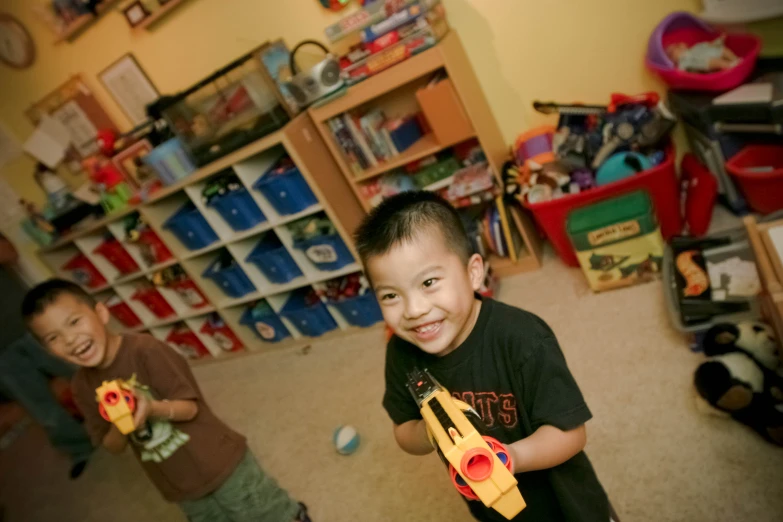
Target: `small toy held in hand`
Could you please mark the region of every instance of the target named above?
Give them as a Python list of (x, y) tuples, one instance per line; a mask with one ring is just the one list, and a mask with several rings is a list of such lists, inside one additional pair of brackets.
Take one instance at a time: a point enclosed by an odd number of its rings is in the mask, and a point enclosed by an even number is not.
[(666, 47), (666, 52), (670, 59), (677, 64), (678, 69), (691, 72), (706, 73), (725, 70), (735, 66), (739, 61), (738, 56), (724, 45), (725, 34), (714, 40), (698, 43), (690, 47), (684, 42), (673, 43)]
[(99, 404), (99, 413), (106, 420), (114, 424), (122, 434), (126, 435), (132, 433), (136, 428), (133, 418), (133, 414), (135, 410), (135, 397), (130, 384), (120, 379), (110, 381), (104, 381), (102, 385), (96, 389), (96, 399)]
[(449, 471), (453, 482), (458, 491), (467, 498), (480, 501), (510, 520), (525, 508), (526, 504), (517, 487), (517, 482), (512, 473), (513, 467), (510, 456), (502, 444), (491, 437), (481, 435), (475, 424), (482, 424), (476, 414), (472, 422), (465, 413), (475, 414), (466, 403), (453, 399), (448, 391), (443, 387), (425, 370), (414, 369), (408, 376), (408, 388), (421, 411), (430, 440), (441, 456), (449, 465)]

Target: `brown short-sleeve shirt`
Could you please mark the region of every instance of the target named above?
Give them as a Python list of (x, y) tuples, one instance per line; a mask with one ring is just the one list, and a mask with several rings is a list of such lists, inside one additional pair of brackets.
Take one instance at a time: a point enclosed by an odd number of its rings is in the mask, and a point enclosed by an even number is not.
[(172, 423), (172, 427), (185, 434), (187, 440), (170, 454), (166, 451), (162, 459), (143, 461), (141, 446), (132, 440), (130, 444), (146, 473), (167, 500), (174, 502), (199, 499), (217, 489), (232, 473), (246, 452), (246, 439), (231, 429), (215, 416), (205, 401), (187, 362), (169, 346), (149, 335), (124, 335), (115, 360), (107, 369), (81, 368), (73, 378), (74, 397), (85, 417), (85, 426), (94, 443), (99, 446), (111, 426), (99, 413), (95, 391), (103, 382), (118, 379), (130, 380), (134, 374), (138, 383), (147, 387), (155, 400), (195, 400), (198, 404), (198, 414), (190, 421)]

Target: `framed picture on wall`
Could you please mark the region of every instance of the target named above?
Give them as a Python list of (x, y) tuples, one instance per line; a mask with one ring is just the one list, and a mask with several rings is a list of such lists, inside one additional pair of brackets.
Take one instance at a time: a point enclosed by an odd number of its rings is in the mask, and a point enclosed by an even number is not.
[(125, 177), (128, 181), (138, 187), (140, 187), (149, 181), (150, 176), (154, 176), (149, 167), (142, 162), (142, 158), (154, 149), (148, 140), (140, 140), (121, 151), (112, 157), (112, 162), (115, 166)]
[(139, 125), (147, 119), (145, 108), (147, 104), (157, 100), (160, 95), (156, 88), (133, 55), (129, 53), (123, 56), (100, 72), (98, 76), (103, 85), (134, 125)]
[(146, 9), (141, 1), (135, 1), (123, 9), (125, 17), (131, 27), (134, 27), (138, 25), (151, 14), (147, 9)]

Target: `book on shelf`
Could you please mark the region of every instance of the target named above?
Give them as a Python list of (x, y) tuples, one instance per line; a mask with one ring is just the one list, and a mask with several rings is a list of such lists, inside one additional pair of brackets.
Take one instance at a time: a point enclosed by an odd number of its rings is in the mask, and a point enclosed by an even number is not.
[(345, 126), (346, 126), (365, 161), (368, 165), (373, 167), (378, 165), (378, 161), (370, 148), (366, 137), (357, 124), (357, 120), (349, 113), (345, 112), (342, 116)]
[(333, 118), (328, 121), (329, 127), (338, 146), (342, 151), (345, 159), (352, 171), (358, 174), (362, 172), (366, 166), (363, 166), (357, 153), (358, 148), (354, 142), (350, 133), (340, 118)]
[(392, 155), (380, 131), (385, 123), (385, 116), (381, 110), (376, 109), (371, 111), (359, 118), (360, 127), (368, 139), (370, 147), (378, 160), (385, 161), (389, 159)]

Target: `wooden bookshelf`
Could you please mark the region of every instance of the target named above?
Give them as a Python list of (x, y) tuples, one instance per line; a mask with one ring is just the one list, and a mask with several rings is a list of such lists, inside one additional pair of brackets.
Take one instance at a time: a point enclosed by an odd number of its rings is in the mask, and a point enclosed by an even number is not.
[(189, 0), (169, 0), (169, 1), (150, 14), (150, 15), (133, 28), (134, 32), (146, 31), (166, 17), (173, 11)]
[[(759, 224), (754, 216), (747, 216), (743, 220), (754, 255), (762, 287), (760, 298), (762, 312), (774, 329), (779, 340), (783, 338), (783, 259), (777, 249), (770, 235), (770, 230), (783, 228), (783, 219)], [(783, 351), (779, 355), (783, 362)]]
[(99, 19), (105, 13), (111, 9), (119, 0), (107, 0), (97, 8), (97, 15), (87, 14), (80, 15), (65, 27), (58, 33), (54, 42), (55, 45), (71, 41), (77, 37), (85, 30)]
[[(473, 138), (478, 140), (496, 177), (498, 186), (503, 187), (501, 169), (509, 155), (508, 149), (457, 34), (452, 30), (435, 46), (347, 89), (341, 96), (321, 105), (310, 108), (308, 112), (346, 180), (365, 210), (369, 212), (370, 204), (362, 196), (361, 185), (396, 168), (437, 153)], [(329, 120), (344, 113), (367, 107), (380, 98), (386, 102), (407, 95), (428, 76), (442, 71), (451, 81), (473, 129), (472, 133), (448, 143), (440, 143), (434, 134), (426, 134), (414, 144), (400, 154), (357, 173), (349, 164), (341, 148), (336, 141), (329, 125)], [(529, 217), (521, 212), (510, 215), (501, 196), (494, 200), (498, 208), (503, 234), (510, 251), (508, 259), (494, 258), (492, 264), (501, 276), (540, 268), (541, 253), (540, 240), (536, 230)], [(518, 230), (522, 243), (519, 248), (514, 248), (513, 228)]]
[[(58, 277), (69, 278), (71, 274), (62, 269), (62, 265), (77, 254), (85, 255), (109, 283), (87, 291), (101, 302), (116, 294), (143, 321), (140, 327), (125, 328), (114, 318), (111, 325), (122, 332), (148, 332), (163, 341), (176, 323), (183, 322), (204, 344), (215, 357), (191, 361), (199, 365), (209, 360), (222, 360), (260, 351), (307, 345), (315, 339), (300, 332), (295, 325), (282, 319), (292, 337), (276, 343), (263, 342), (239, 320), (247, 304), (262, 299), (268, 302), (275, 313), (280, 312), (292, 291), (311, 287), (315, 284), (361, 271), (351, 235), (365, 214), (308, 116), (302, 113), (283, 128), (199, 169), (184, 179), (155, 193), (148, 201), (97, 220), (87, 222), (55, 243), (39, 250), (39, 256)], [(246, 231), (234, 231), (215, 210), (205, 205), (201, 198), (202, 189), (211, 177), (227, 169), (232, 169), (267, 219)], [(317, 215), (327, 216), (354, 257), (353, 261), (335, 270), (323, 270), (309, 261), (303, 252), (295, 248), (287, 225), (298, 219)], [(319, 201), (295, 214), (279, 214), (262, 193), (251, 187), (283, 153), (288, 154)], [(193, 308), (169, 289), (159, 288), (160, 294), (176, 312), (171, 316), (160, 319), (132, 297), (135, 291), (146, 283), (154, 272), (178, 264), (208, 299), (208, 306)], [(284, 284), (275, 284), (245, 258), (264, 234), (274, 234), (303, 274)], [(218, 240), (199, 250), (189, 250), (162, 224), (185, 203), (193, 203), (217, 235)], [(125, 242), (123, 218), (136, 211), (149, 225), (172, 253), (172, 259), (149, 266), (134, 246)], [(205, 268), (215, 259), (222, 248), (235, 259), (256, 289), (238, 298), (227, 297), (216, 284), (202, 275)], [(210, 313), (216, 313), (244, 344), (245, 352), (223, 352), (210, 337), (200, 332)], [(108, 236), (118, 239), (140, 268), (132, 274), (122, 274), (104, 258), (92, 252)], [(327, 309), (338, 328), (319, 337), (331, 339), (364, 330), (354, 326), (332, 305), (328, 303)]]

